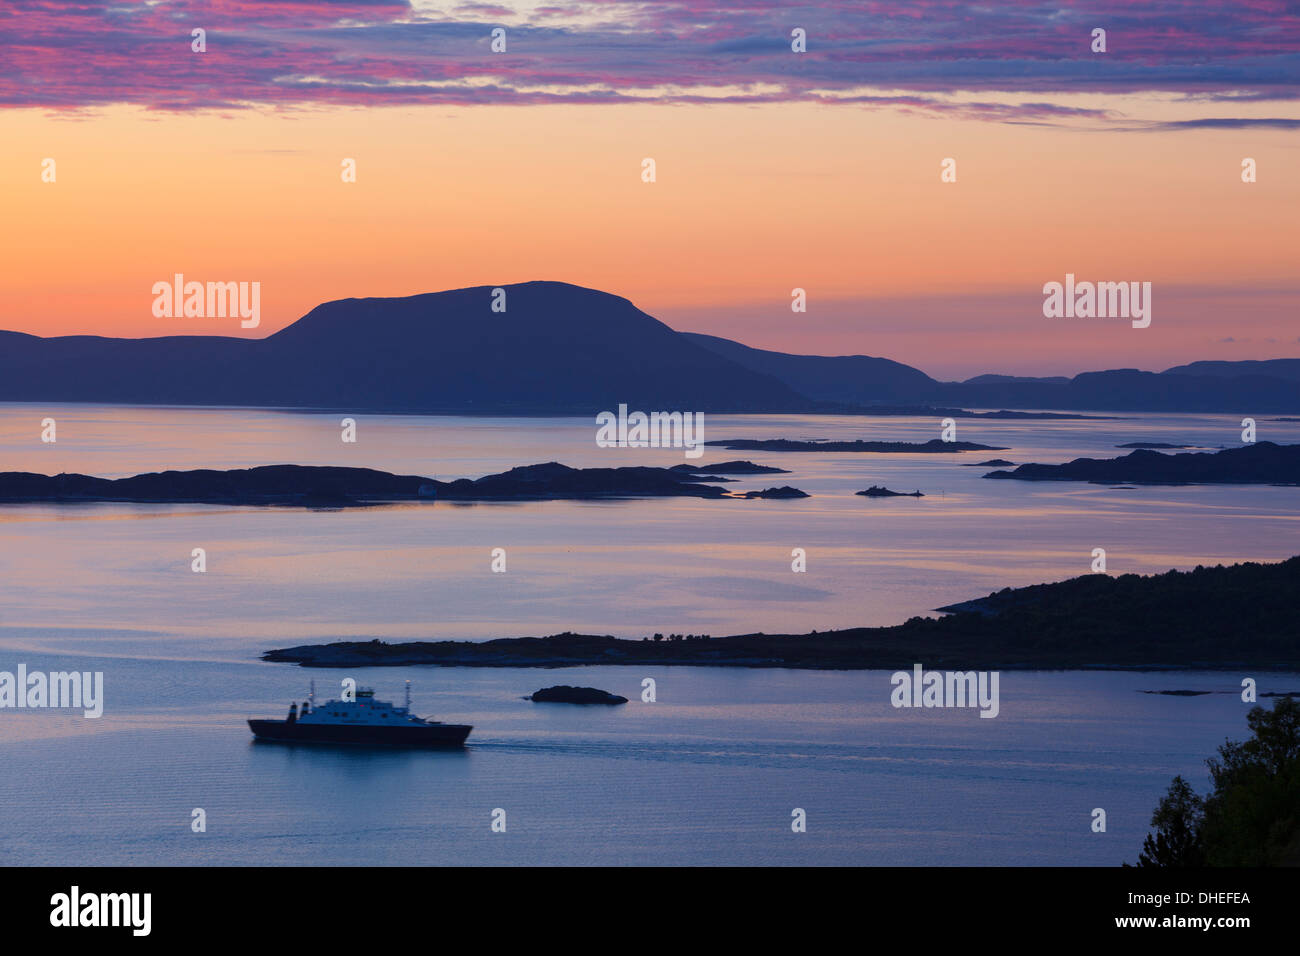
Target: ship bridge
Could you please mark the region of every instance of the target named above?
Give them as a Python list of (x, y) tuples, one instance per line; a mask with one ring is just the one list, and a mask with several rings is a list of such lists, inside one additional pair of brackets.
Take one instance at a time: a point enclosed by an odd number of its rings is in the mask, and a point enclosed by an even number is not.
[(373, 688), (357, 688), (354, 700), (332, 700), (322, 704), (305, 707), (303, 713), (299, 715), (297, 722), (311, 724), (342, 724), (364, 726), (389, 726), (414, 723), (421, 724), (427, 723), (409, 712), (409, 706), (397, 707), (390, 702), (375, 700)]

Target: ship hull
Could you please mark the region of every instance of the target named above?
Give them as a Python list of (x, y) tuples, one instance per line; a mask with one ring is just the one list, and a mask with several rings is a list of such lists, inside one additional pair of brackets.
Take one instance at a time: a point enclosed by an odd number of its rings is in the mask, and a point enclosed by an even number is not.
[(447, 747), (461, 747), (473, 728), (468, 725), (445, 724), (422, 726), (401, 726), (327, 725), (275, 720), (263, 720), (249, 719), (248, 723), (257, 740), (293, 743), (319, 743), (412, 748)]

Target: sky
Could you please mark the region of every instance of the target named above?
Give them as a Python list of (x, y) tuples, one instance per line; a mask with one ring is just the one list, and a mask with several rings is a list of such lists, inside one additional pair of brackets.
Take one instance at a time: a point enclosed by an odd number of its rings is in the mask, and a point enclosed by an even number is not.
[[(622, 295), (669, 325), (795, 353), (885, 355), (946, 379), (991, 372), (1045, 376), (1116, 367), (1163, 368), (1191, 360), (1300, 357), (1300, 241), (1300, 6), (1265, 2), (1038, 3), (660, 2), (461, 4), (236, 0), (62, 3), (10, 0), (0, 10), (0, 182), (5, 225), (0, 276), (0, 328), (45, 335), (270, 334), (324, 301), (543, 279), (570, 281)], [(1070, 273), (1080, 280), (1151, 282), (1152, 325), (1137, 330), (1124, 320), (1044, 318), (1042, 286)], [(155, 318), (152, 285), (180, 273), (193, 280), (261, 283), (261, 326), (242, 330), (237, 319)], [(793, 289), (806, 290), (807, 312), (791, 311)], [(1106, 53), (1092, 52), (1094, 28), (1106, 29)], [(806, 31), (806, 53), (791, 50), (794, 29)], [(1256, 182), (1241, 181), (1244, 158), (1255, 160)], [(944, 159), (955, 159), (956, 182), (941, 181)], [(655, 160), (655, 182), (642, 181), (643, 159)], [(504, 30), (505, 52), (492, 52), (493, 29)], [(343, 161), (355, 160), (356, 182), (343, 182)]]

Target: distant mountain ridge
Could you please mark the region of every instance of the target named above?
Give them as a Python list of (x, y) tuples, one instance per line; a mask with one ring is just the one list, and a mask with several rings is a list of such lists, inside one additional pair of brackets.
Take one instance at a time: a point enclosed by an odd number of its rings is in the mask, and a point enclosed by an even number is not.
[(618, 296), (561, 282), (537, 281), (506, 286), (506, 312), (491, 311), (493, 287), (484, 286), (395, 298), (351, 298), (324, 303), (267, 339), (175, 335), (142, 339), (71, 336), (44, 338), (17, 332), (0, 332), (0, 401), (215, 405), (469, 414), (593, 414), (625, 404), (634, 410), (686, 410), (715, 413), (853, 413), (889, 406), (1128, 411), (1232, 412), (1245, 415), (1300, 412), (1300, 358), (1247, 362), (1195, 362), (1158, 373), (1127, 369), (1083, 373), (1072, 378), (984, 375), (962, 382), (941, 382), (910, 366), (881, 357), (797, 355), (760, 349), (715, 336), (677, 332)]
[(395, 298), (345, 299), (322, 304), (286, 328), (260, 341), (216, 336), (174, 336), (146, 339), (116, 339), (85, 336), (46, 338), (0, 332), (0, 401), (43, 401), (315, 407), (381, 411), (565, 413), (593, 414), (626, 403), (633, 409), (667, 408), (712, 411), (812, 410), (813, 403), (782, 382), (740, 366), (694, 344), (621, 297), (554, 281), (506, 285), (506, 312), (491, 312), (492, 286)]
[(1045, 377), (1023, 376), (1014, 376), (998, 374), (983, 374), (965, 380), (962, 384), (973, 385), (1024, 382), (1056, 384), (1067, 384), (1070, 380), (1069, 376), (1049, 376)]
[(1130, 368), (1077, 374), (1066, 383), (1016, 382), (983, 384), (953, 383), (942, 386), (932, 400), (972, 406), (1003, 408), (1036, 408), (1102, 411), (1227, 412), (1246, 415), (1295, 411), (1300, 405), (1300, 381), (1257, 375), (1205, 375), (1154, 373)]
[(1158, 373), (1129, 369), (1087, 372), (1071, 377), (1029, 377), (986, 374), (961, 382), (938, 382), (916, 369), (891, 360), (864, 356), (801, 356), (748, 348), (725, 339), (693, 334), (689, 338), (750, 369), (774, 377), (814, 400), (864, 405), (892, 401), (993, 409), (1050, 409), (1074, 411), (1135, 411), (1273, 413), (1300, 410), (1300, 358), (1255, 362), (1197, 362)]
[(921, 371), (893, 360), (862, 355), (840, 356), (805, 356), (757, 349), (723, 338), (695, 333), (680, 333), (687, 339), (740, 365), (783, 382), (799, 393), (813, 400), (854, 404), (901, 401), (908, 402), (922, 400), (933, 394), (939, 383)]
[(1256, 376), (1284, 379), (1292, 381), (1300, 381), (1300, 358), (1284, 359), (1227, 361), (1199, 361), (1168, 369), (1162, 374), (1169, 375), (1177, 374), (1186, 375), (1227, 377)]

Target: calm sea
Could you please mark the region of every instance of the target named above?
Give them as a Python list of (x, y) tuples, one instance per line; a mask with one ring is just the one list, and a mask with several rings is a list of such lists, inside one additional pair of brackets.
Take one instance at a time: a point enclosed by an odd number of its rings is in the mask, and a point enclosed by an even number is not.
[[(256, 657), (269, 647), (342, 638), (475, 639), (577, 630), (637, 637), (657, 631), (721, 634), (887, 624), (993, 590), (1087, 573), (1093, 548), (1104, 547), (1112, 574), (1287, 557), (1296, 552), (1300, 495), (1287, 488), (1133, 488), (982, 481), (985, 458), (1046, 462), (1115, 455), (1124, 441), (1158, 441), (1214, 447), (1240, 444), (1240, 416), (1147, 415), (1092, 422), (960, 421), (958, 437), (1008, 449), (952, 455), (775, 454), (709, 450), (702, 462), (745, 457), (792, 473), (737, 480), (735, 489), (791, 484), (815, 496), (801, 501), (688, 500), (403, 506), (331, 511), (167, 505), (0, 505), (0, 670), (103, 670), (107, 703), (98, 721), (56, 712), (0, 711), (0, 864), (532, 863), (1111, 864), (1135, 858), (1156, 800), (1176, 772), (1205, 785), (1204, 760), (1224, 738), (1245, 732), (1239, 673), (1003, 673), (1000, 716), (981, 720), (974, 710), (893, 710), (888, 673), (592, 668), (557, 671), (393, 668), (348, 672), (395, 702), (410, 678), (416, 711), (476, 726), (464, 753), (379, 753), (252, 744), (245, 718), (281, 715), (315, 677), (319, 696), (337, 691), (341, 673), (263, 664)], [(0, 405), (0, 470), (123, 476), (145, 471), (283, 463), (355, 465), (451, 479), (552, 459), (576, 466), (682, 463), (681, 451), (596, 448), (594, 420), (358, 416), (358, 443), (340, 442), (340, 415), (239, 410)], [(921, 440), (939, 436), (933, 418), (706, 417), (706, 436)], [(596, 685), (633, 699), (616, 709), (533, 705), (521, 696), (554, 682)], [(927, 497), (869, 501), (852, 494), (874, 483)], [(1300, 424), (1260, 421), (1260, 438), (1300, 441)], [(1300, 690), (1300, 676), (1259, 674), (1260, 690)], [(1160, 688), (1216, 691), (1196, 698), (1143, 694)], [(658, 701), (640, 703), (641, 678), (656, 678)], [(57, 419), (57, 444), (39, 441), (44, 417)], [(506, 549), (507, 573), (490, 572), (491, 549)], [(790, 572), (793, 548), (807, 551), (807, 573)], [(807, 811), (807, 833), (791, 833), (792, 809)], [(1092, 809), (1107, 810), (1107, 833), (1091, 832)], [(207, 573), (191, 572), (192, 549), (206, 549)], [(193, 809), (205, 809), (207, 832), (191, 832)], [(506, 833), (489, 828), (496, 808), (506, 810)]]

